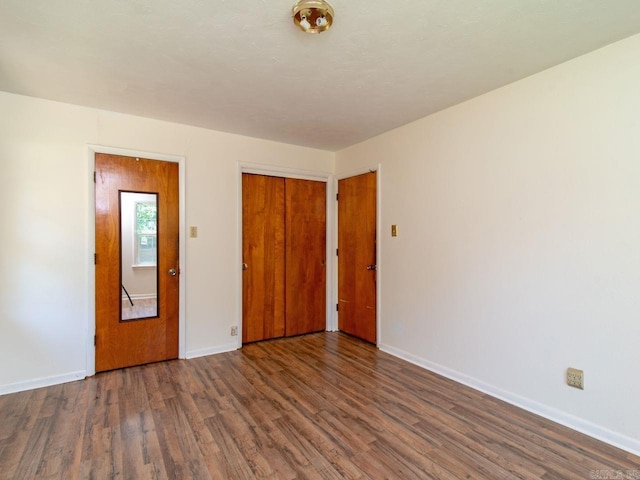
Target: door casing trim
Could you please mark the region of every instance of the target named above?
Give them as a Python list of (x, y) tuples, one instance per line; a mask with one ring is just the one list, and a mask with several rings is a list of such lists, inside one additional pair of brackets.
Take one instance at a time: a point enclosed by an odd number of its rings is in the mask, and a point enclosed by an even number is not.
[[(335, 252), (337, 236), (335, 233), (336, 207), (334, 199), (336, 182), (333, 173), (327, 172), (296, 169), (265, 164), (258, 164), (246, 162), (238, 162), (237, 188), (238, 194), (237, 204), (238, 208), (237, 212), (238, 238), (236, 257), (237, 261), (237, 306), (238, 316), (237, 320), (238, 332), (242, 332), (242, 320), (243, 316), (242, 301), (243, 286), (242, 281), (243, 244), (242, 229), (242, 174), (247, 173), (271, 176), (326, 182), (326, 256), (327, 260), (326, 285), (326, 331), (333, 331), (337, 330), (337, 319), (335, 309), (335, 305), (337, 278), (336, 271), (337, 263), (336, 256), (331, 252)], [(242, 347), (242, 335), (238, 334), (236, 344), (238, 349)]]
[(89, 293), (86, 332), (86, 375), (91, 376), (95, 374), (95, 348), (93, 340), (95, 333), (95, 268), (93, 257), (95, 250), (95, 186), (93, 176), (95, 169), (95, 154), (100, 153), (133, 157), (142, 157), (147, 159), (179, 163), (179, 175), (179, 266), (180, 272), (179, 283), (179, 337), (178, 341), (179, 349), (179, 358), (186, 358), (186, 319), (185, 315), (186, 285), (185, 267), (186, 261), (186, 229), (185, 190), (186, 181), (185, 172), (186, 156), (167, 154), (92, 144), (87, 144), (86, 156), (89, 169), (87, 194), (88, 200), (88, 221), (87, 242), (89, 258), (88, 265), (88, 287)]

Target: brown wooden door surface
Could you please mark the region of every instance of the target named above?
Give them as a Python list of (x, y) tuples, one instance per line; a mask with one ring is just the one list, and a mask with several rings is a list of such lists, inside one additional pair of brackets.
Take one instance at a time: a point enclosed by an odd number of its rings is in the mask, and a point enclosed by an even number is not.
[(243, 307), (242, 342), (245, 343), (284, 336), (285, 330), (285, 185), (283, 178), (249, 174), (242, 174), (243, 261), (246, 266), (243, 272)]
[(326, 330), (326, 183), (315, 181), (286, 178), (285, 183), (286, 237), (286, 335), (289, 336)]
[[(95, 154), (96, 178), (95, 199), (96, 257), (96, 371), (103, 371), (158, 361), (178, 358), (178, 331), (179, 275), (172, 276), (168, 273), (170, 269), (179, 270), (179, 218), (178, 167), (176, 163), (102, 154)], [(121, 280), (120, 191), (157, 193), (157, 233), (158, 309), (157, 316), (138, 320), (122, 321), (120, 315), (122, 300)]]
[(338, 207), (338, 295), (339, 302), (338, 323), (339, 330), (376, 344), (376, 182), (377, 174), (374, 172), (339, 180), (338, 187), (339, 196)]

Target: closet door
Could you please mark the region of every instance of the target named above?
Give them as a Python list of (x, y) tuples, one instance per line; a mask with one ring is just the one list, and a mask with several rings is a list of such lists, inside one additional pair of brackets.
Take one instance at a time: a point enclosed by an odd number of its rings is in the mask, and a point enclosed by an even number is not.
[(285, 330), (285, 185), (283, 178), (249, 174), (242, 174), (243, 267), (243, 307), (242, 342), (246, 343), (284, 336)]
[(286, 264), (285, 270), (286, 296), (286, 335), (289, 336), (326, 330), (326, 183), (315, 181), (286, 178), (285, 183), (285, 224), (286, 232), (285, 236)]
[(251, 174), (243, 174), (242, 210), (243, 234), (243, 311), (242, 342), (246, 343), (280, 337), (321, 331), (326, 328), (326, 183), (322, 182)]

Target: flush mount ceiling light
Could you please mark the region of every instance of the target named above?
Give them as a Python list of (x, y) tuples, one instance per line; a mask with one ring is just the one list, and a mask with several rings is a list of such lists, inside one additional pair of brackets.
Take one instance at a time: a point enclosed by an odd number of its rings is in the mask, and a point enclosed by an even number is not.
[(324, 0), (299, 0), (294, 6), (292, 10), (293, 20), (296, 25), (302, 30), (307, 33), (320, 33), (330, 28), (333, 22), (334, 11), (331, 5)]

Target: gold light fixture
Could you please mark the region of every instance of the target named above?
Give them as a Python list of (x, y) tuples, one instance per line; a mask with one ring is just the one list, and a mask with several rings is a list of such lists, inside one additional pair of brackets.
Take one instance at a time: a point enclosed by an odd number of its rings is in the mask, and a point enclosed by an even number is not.
[(333, 22), (334, 12), (333, 8), (329, 3), (324, 0), (299, 0), (294, 6), (292, 10), (293, 21), (300, 29), (307, 33), (320, 33), (330, 28)]

